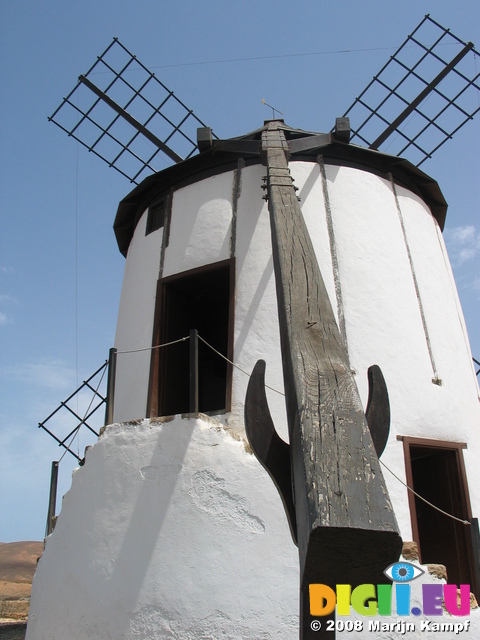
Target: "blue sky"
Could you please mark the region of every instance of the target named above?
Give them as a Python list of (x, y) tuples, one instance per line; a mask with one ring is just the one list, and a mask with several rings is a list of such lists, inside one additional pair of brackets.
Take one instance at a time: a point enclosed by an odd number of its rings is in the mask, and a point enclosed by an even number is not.
[[(216, 0), (166, 2), (149, 0), (126, 1), (0, 0), (1, 166), (0, 215), (0, 541), (37, 540), (44, 536), (51, 461), (60, 457), (56, 443), (36, 426), (105, 360), (113, 343), (124, 262), (117, 248), (112, 228), (118, 202), (132, 189), (130, 183), (46, 120), (115, 35), (222, 138), (240, 135), (261, 126), (272, 112), (261, 103), (262, 98), (280, 110), (289, 125), (313, 131), (327, 131), (427, 12), (464, 41), (472, 40), (480, 50), (480, 4), (478, 0), (446, 1), (408, 0), (389, 2), (374, 0), (323, 1), (245, 0), (241, 3)], [(445, 235), (469, 332), (473, 354), (480, 360), (480, 263), (479, 178), (480, 114), (421, 167), (439, 183), (449, 205)], [(61, 463), (59, 497), (68, 489), (74, 461), (67, 455)], [(74, 446), (80, 452), (91, 440), (86, 433)], [(85, 398), (79, 398), (79, 412), (85, 411)]]

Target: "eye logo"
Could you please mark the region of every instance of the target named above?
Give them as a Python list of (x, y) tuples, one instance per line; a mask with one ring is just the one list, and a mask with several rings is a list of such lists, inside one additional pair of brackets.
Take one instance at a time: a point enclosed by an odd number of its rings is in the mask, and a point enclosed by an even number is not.
[(384, 573), (390, 580), (402, 583), (409, 582), (417, 578), (425, 572), (415, 565), (407, 562), (401, 562), (399, 563), (394, 563), (385, 569)]
[[(310, 615), (316, 617), (328, 616), (336, 609), (338, 616), (349, 616), (352, 608), (360, 616), (392, 616), (392, 592), (395, 592), (396, 616), (423, 615), (442, 616), (445, 609), (451, 616), (467, 616), (470, 612), (470, 584), (461, 584), (459, 590), (456, 584), (421, 584), (422, 601), (423, 607), (411, 606), (411, 587), (408, 583), (426, 573), (422, 568), (409, 562), (395, 562), (385, 569), (383, 574), (395, 584), (361, 584), (353, 587), (349, 584), (336, 584), (336, 591), (330, 586), (323, 584), (309, 584)], [(401, 629), (397, 627), (386, 629), (378, 622), (370, 622), (369, 631), (382, 630), (399, 631), (404, 634), (406, 630), (414, 630), (414, 623), (401, 623)], [(336, 629), (350, 631), (357, 627), (345, 627)], [(336, 630), (327, 624), (326, 630)], [(427, 629), (422, 627), (422, 631)]]

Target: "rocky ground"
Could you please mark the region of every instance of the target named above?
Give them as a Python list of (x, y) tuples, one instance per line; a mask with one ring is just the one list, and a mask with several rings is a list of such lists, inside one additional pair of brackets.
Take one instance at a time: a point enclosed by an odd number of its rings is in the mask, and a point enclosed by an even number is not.
[(24, 636), (30, 600), (31, 585), (37, 562), (43, 551), (43, 542), (25, 541), (27, 542), (0, 543), (0, 640), (21, 640)]

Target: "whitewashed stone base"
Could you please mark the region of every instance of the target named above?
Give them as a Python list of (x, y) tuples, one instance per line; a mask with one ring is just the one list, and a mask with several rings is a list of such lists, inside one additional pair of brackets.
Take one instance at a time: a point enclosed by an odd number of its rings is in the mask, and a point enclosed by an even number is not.
[(218, 422), (202, 414), (110, 425), (87, 454), (85, 465), (74, 472), (72, 487), (65, 497), (55, 531), (48, 539), (34, 579), (26, 640), (141, 640), (145, 639), (196, 640), (211, 638), (226, 640), (247, 640), (294, 639), (298, 637), (298, 554), (290, 535), (282, 503), (271, 480), (238, 436), (234, 437)]
[[(242, 440), (214, 419), (202, 415), (137, 421), (107, 426), (96, 445), (88, 451), (85, 466), (74, 471), (72, 487), (66, 495), (54, 534), (49, 537), (34, 579), (26, 640), (273, 640), (297, 640), (298, 634), (298, 558), (276, 488)], [(480, 609), (473, 610), (468, 618), (457, 618), (447, 614), (429, 618), (434, 623), (460, 623), (470, 620), (469, 628), (459, 632), (422, 630), (423, 616), (364, 617), (356, 614), (347, 617), (337, 616), (337, 622), (361, 621), (364, 630), (337, 631), (336, 637), (357, 640), (392, 640), (402, 637), (424, 639), (460, 637), (473, 640), (480, 637)], [(412, 582), (412, 606), (421, 607), (421, 583), (440, 581), (427, 573)], [(373, 631), (376, 623), (394, 625), (388, 630)], [(401, 625), (416, 624), (413, 632)]]

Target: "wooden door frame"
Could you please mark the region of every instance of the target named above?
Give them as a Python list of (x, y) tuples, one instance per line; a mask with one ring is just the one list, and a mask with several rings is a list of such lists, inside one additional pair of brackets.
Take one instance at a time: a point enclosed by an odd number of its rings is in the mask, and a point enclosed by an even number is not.
[(447, 441), (405, 436), (397, 436), (397, 439), (403, 442), (406, 476), (407, 486), (409, 487), (408, 498), (413, 540), (418, 544), (419, 559), (421, 562), (421, 551), (415, 501), (412, 467), (411, 461), (410, 446), (436, 449), (449, 450), (455, 452), (459, 473), (460, 486), (462, 490), (463, 508), (468, 520), (471, 520), (472, 514), (467, 478), (462, 450), (467, 448), (467, 444), (463, 442)]
[[(410, 449), (411, 445), (426, 448), (447, 450), (455, 452), (459, 477), (460, 489), (462, 494), (463, 507), (466, 518), (470, 523), (469, 532), (467, 536), (467, 556), (466, 560), (470, 568), (471, 580), (470, 589), (478, 599), (480, 595), (480, 536), (477, 518), (473, 518), (472, 514), (468, 483), (462, 450), (467, 448), (467, 444), (463, 442), (447, 441), (404, 436), (397, 436), (397, 440), (403, 441), (407, 484), (408, 488), (413, 489), (413, 479)], [(418, 545), (419, 557), (419, 562), (422, 562), (420, 541), (415, 502), (415, 495), (409, 489), (408, 496), (413, 538)]]
[[(228, 344), (226, 357), (233, 363), (234, 341), (235, 282), (235, 257), (221, 261), (205, 265), (159, 279), (157, 283), (152, 342), (152, 353), (150, 365), (149, 384), (147, 399), (146, 417), (155, 417), (159, 416), (159, 376), (160, 358), (159, 349), (155, 348), (159, 343), (164, 328), (162, 324), (164, 319), (165, 293), (165, 285), (180, 279), (196, 276), (205, 272), (229, 268), (229, 297)], [(233, 366), (228, 362), (227, 364), (225, 409), (218, 413), (225, 413), (231, 411), (233, 378)]]

